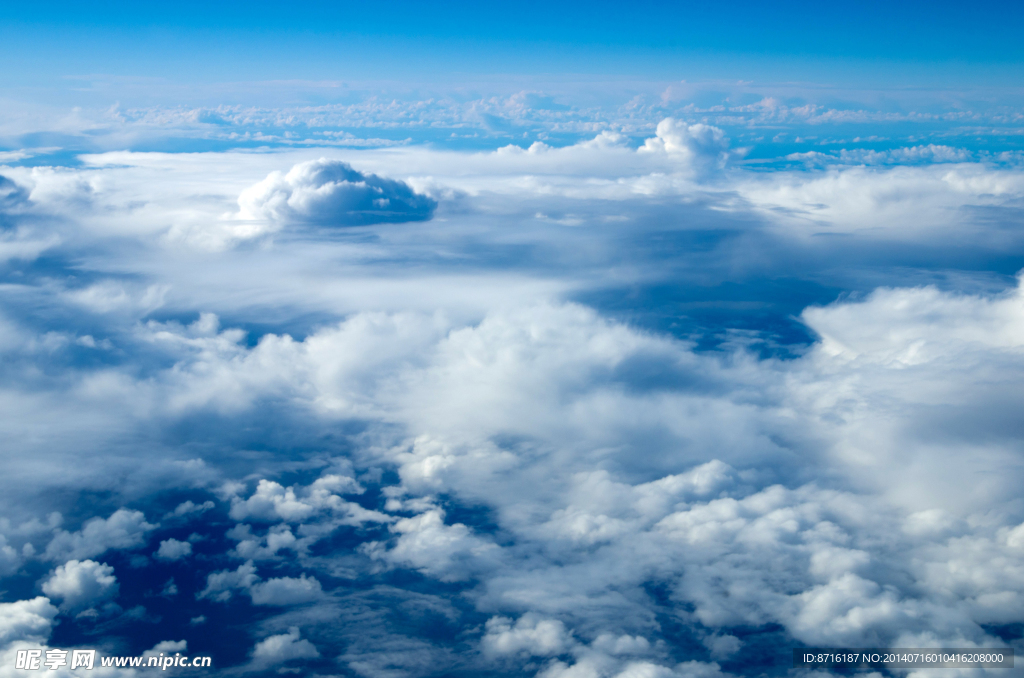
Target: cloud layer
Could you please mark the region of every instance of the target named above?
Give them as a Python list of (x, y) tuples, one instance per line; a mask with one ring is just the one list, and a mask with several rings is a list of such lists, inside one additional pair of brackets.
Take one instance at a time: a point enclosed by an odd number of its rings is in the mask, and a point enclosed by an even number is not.
[(122, 152), (84, 156), (79, 167), (3, 168), (4, 284), (0, 289), (0, 433), (6, 441), (0, 528), (0, 640), (4, 657), (25, 647), (97, 647), (107, 654), (210, 653), (221, 673), (375, 676), (535, 675), (547, 678), (788, 675), (788, 651), (796, 646), (1018, 646), (1024, 593), (1021, 412), (1024, 368), (1024, 285), (1015, 275), (1024, 256), (1019, 220), (1024, 173), (933, 148), (858, 164), (810, 161), (754, 172), (723, 127), (667, 118), (642, 141), (607, 130), (581, 142), (469, 152), (423, 148), (167, 154)]
[(276, 172), (241, 193), (238, 200), (242, 219), (265, 219), (276, 222), (313, 224), (338, 227), (428, 220), (438, 204), (433, 199), (417, 193), (405, 183), (371, 174), (362, 174), (343, 162), (321, 159), (296, 165), (285, 174)]

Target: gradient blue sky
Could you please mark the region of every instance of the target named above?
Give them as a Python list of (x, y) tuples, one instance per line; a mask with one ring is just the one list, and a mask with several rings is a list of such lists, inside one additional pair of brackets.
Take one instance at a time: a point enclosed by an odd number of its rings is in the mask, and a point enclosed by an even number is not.
[(793, 2), (666, 3), (658, 2), (611, 3), (525, 2), (512, 4), (384, 2), (380, 3), (314, 2), (294, 4), (189, 1), (172, 3), (5, 3), (0, 12), (4, 57), (21, 67), (6, 70), (5, 80), (99, 72), (140, 77), (155, 76), (181, 80), (230, 79), (413, 77), (444, 80), (455, 73), (587, 73), (667, 76), (681, 69), (700, 67), (703, 77), (753, 77), (816, 78), (824, 75), (849, 81), (868, 76), (908, 86), (920, 85), (922, 75), (933, 84), (990, 81), (1006, 84), (1024, 55), (1019, 36), (1024, 12), (1018, 3), (892, 2), (839, 3)]

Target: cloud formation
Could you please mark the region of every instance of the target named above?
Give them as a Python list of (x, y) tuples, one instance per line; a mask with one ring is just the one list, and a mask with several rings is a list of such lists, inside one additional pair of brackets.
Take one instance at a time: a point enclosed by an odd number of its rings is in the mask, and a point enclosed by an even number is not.
[(431, 197), (417, 193), (404, 182), (357, 171), (343, 161), (322, 159), (298, 164), (286, 173), (276, 172), (242, 192), (238, 199), (241, 219), (272, 221), (276, 223), (299, 223), (341, 227), (429, 220), (438, 204)]
[(314, 645), (305, 639), (300, 639), (300, 630), (296, 627), (291, 627), (286, 634), (273, 635), (257, 643), (253, 651), (253, 660), (259, 664), (275, 665), (297, 659), (304, 659), (317, 658), (319, 654)]
[[(128, 652), (201, 650), (212, 628), (231, 629), (237, 651), (214, 660), (220, 671), (405, 677), (499, 673), (562, 677), (782, 675), (763, 648), (802, 645), (900, 646), (1016, 644), (1024, 589), (1021, 485), (1022, 282), (1013, 277), (1024, 247), (1017, 224), (1024, 177), (1015, 167), (982, 164), (938, 146), (863, 164), (794, 169), (792, 162), (751, 172), (719, 126), (678, 117), (636, 136), (605, 129), (571, 145), (540, 142), (470, 152), (416, 147), (347, 153), (361, 173), (326, 151), (94, 155), (75, 168), (5, 168), (19, 188), (16, 236), (52, 243), (46, 257), (10, 258), (0, 292), (1, 434), (8, 443), (0, 536), (0, 571), (17, 601), (2, 603), (7, 653), (27, 643), (102, 643)], [(785, 117), (801, 113), (764, 103), (749, 115)], [(344, 237), (310, 225), (364, 225)], [(389, 228), (396, 219), (423, 221), (417, 228)]]
[(62, 599), (62, 607), (72, 611), (78, 611), (95, 605), (100, 602), (116, 597), (119, 588), (112, 566), (90, 560), (79, 561), (73, 559), (57, 567), (49, 578), (42, 583), (42, 589), (48, 596)]
[(678, 158), (699, 174), (705, 174), (724, 168), (729, 159), (729, 142), (722, 129), (702, 123), (690, 124), (671, 118), (667, 118), (658, 123), (655, 136), (647, 139), (639, 150), (645, 153), (663, 153), (674, 158)]

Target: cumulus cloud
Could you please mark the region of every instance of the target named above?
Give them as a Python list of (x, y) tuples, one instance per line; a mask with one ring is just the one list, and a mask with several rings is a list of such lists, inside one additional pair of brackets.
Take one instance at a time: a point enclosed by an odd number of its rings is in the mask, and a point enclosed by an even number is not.
[(354, 226), (429, 220), (438, 204), (431, 197), (417, 193), (404, 182), (357, 171), (342, 161), (322, 159), (298, 164), (286, 173), (276, 172), (242, 192), (238, 199), (241, 219), (264, 220), (282, 223), (306, 223), (329, 226)]
[(275, 665), (297, 659), (311, 659), (319, 657), (320, 653), (312, 643), (305, 639), (300, 639), (300, 632), (298, 627), (290, 627), (288, 633), (270, 636), (256, 644), (253, 650), (252, 655), (254, 662), (267, 665)]
[(319, 581), (314, 578), (303, 575), (299, 578), (284, 577), (271, 579), (251, 586), (250, 593), (253, 603), (259, 605), (285, 606), (311, 602), (319, 599), (322, 595), (322, 589)]
[(364, 550), (373, 557), (412, 567), (445, 581), (454, 581), (464, 579), (492, 567), (491, 557), (499, 550), (496, 545), (473, 534), (471, 530), (461, 523), (445, 525), (443, 510), (432, 509), (414, 517), (399, 520), (390, 528), (399, 536), (392, 549), (384, 551), (379, 543), (368, 543)]
[(722, 129), (701, 123), (691, 124), (672, 118), (666, 118), (658, 123), (655, 137), (648, 138), (639, 150), (643, 153), (666, 154), (683, 162), (699, 173), (706, 173), (724, 168), (730, 157), (729, 142)]
[(171, 538), (160, 542), (160, 546), (155, 555), (160, 559), (169, 560), (179, 560), (188, 556), (192, 553), (192, 545), (188, 542), (184, 542)]
[(495, 655), (504, 655), (522, 653), (533, 656), (545, 656), (558, 655), (566, 652), (573, 642), (561, 621), (539, 619), (534, 615), (525, 615), (513, 623), (511, 619), (500, 617), (491, 618), (486, 625), (486, 633), (480, 642), (484, 652)]
[(265, 581), (260, 580), (252, 560), (239, 566), (236, 570), (211, 573), (207, 578), (207, 587), (196, 597), (224, 601), (229, 600), (235, 591), (243, 591), (251, 597), (253, 604), (272, 606), (287, 606), (312, 602), (321, 598), (323, 594), (320, 582), (316, 579), (303, 574), (299, 578), (285, 577), (272, 578)]
[(339, 494), (360, 494), (364, 491), (353, 478), (335, 475), (330, 475), (318, 479), (307, 488), (300, 488), (301, 497), (297, 497), (295, 488), (285, 488), (276, 482), (265, 479), (260, 480), (254, 493), (245, 500), (238, 497), (233, 497), (230, 515), (235, 520), (254, 519), (272, 521), (301, 522), (321, 510), (348, 512), (359, 509), (342, 499)]
[(80, 530), (73, 532), (58, 529), (46, 548), (45, 557), (51, 560), (67, 558), (84, 558), (99, 555), (111, 549), (128, 549), (135, 548), (143, 544), (147, 533), (157, 526), (146, 523), (143, 512), (121, 508), (116, 511), (106, 519), (95, 517), (85, 522)]
[(36, 598), (8, 603), (0, 603), (0, 644), (5, 646), (15, 641), (25, 641), (31, 643), (40, 644), (49, 638), (51, 629), (58, 611), (45, 596), (37, 596)]
[(42, 589), (48, 596), (63, 599), (62, 607), (72, 611), (78, 611), (116, 597), (120, 589), (112, 566), (90, 560), (70, 560), (64, 564), (58, 566), (47, 580), (42, 583)]
[(208, 575), (206, 588), (197, 595), (198, 598), (210, 598), (214, 600), (223, 601), (230, 599), (236, 589), (248, 590), (260, 579), (251, 560), (238, 566), (237, 570), (215, 572)]

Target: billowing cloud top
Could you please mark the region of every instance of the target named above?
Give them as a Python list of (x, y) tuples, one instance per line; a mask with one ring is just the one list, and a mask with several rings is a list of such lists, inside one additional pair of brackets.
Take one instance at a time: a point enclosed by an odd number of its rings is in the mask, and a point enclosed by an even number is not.
[(382, 223), (396, 223), (427, 220), (431, 218), (437, 205), (436, 201), (415, 191), (406, 183), (356, 171), (348, 163), (322, 158), (318, 160), (299, 163), (286, 173), (274, 172), (258, 183), (243, 191), (238, 200), (241, 217), (245, 219), (264, 219), (281, 223), (302, 223), (329, 226), (358, 226)]

